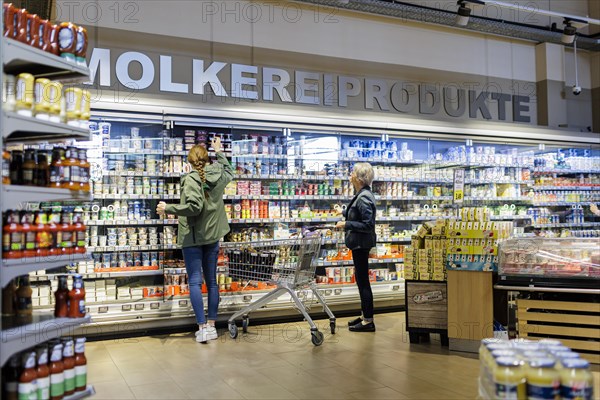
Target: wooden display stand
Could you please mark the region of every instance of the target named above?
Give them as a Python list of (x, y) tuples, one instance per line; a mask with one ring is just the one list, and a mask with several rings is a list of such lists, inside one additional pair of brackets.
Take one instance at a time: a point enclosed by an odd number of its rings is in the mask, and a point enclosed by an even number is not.
[(580, 353), (583, 357), (596, 364), (600, 363), (600, 303), (545, 300), (530, 300), (518, 299), (517, 303), (518, 333), (519, 337), (535, 339), (548, 338), (557, 338), (565, 345)]
[(482, 338), (493, 337), (493, 295), (492, 272), (464, 271), (454, 271), (450, 270), (447, 272), (448, 282), (448, 333), (450, 350), (470, 352), (477, 352)]
[(406, 280), (405, 285), (406, 329), (409, 334), (410, 343), (419, 343), (421, 339), (428, 342), (430, 333), (436, 333), (440, 334), (441, 342), (442, 346), (448, 346), (448, 322), (447, 318), (448, 314), (447, 308), (448, 304), (447, 289), (446, 282), (434, 281), (424, 281)]

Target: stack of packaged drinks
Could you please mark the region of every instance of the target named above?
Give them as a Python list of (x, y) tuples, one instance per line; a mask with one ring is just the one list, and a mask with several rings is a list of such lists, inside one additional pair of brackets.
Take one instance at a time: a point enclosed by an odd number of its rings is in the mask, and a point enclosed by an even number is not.
[(534, 399), (545, 400), (572, 399), (589, 400), (593, 399), (593, 379), (589, 366), (589, 362), (557, 340), (545, 339), (538, 341), (520, 339), (509, 341), (489, 338), (482, 340), (479, 352), (480, 364), (479, 391), (482, 398), (487, 399)]

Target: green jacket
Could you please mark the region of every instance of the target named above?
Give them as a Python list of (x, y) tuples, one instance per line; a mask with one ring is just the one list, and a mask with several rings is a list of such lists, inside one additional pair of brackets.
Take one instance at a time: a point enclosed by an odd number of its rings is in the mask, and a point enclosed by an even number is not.
[(223, 153), (217, 153), (217, 163), (205, 166), (206, 184), (203, 184), (197, 170), (181, 176), (181, 193), (180, 204), (168, 204), (165, 210), (167, 214), (174, 214), (179, 217), (178, 238), (178, 244), (184, 247), (198, 246), (215, 243), (224, 237), (230, 230), (223, 202), (223, 195), (226, 185), (233, 179), (234, 171)]

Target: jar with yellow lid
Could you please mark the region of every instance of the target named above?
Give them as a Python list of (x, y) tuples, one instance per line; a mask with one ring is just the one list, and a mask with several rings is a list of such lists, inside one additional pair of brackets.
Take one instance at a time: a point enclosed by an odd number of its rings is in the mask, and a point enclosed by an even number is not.
[(562, 399), (567, 400), (593, 400), (593, 378), (591, 373), (589, 370), (589, 361), (582, 359), (574, 359), (570, 358), (561, 360), (562, 367), (559, 373), (560, 373), (561, 386), (560, 391)]
[(556, 361), (551, 358), (534, 358), (529, 361), (526, 373), (527, 381), (527, 395), (529, 400), (560, 400), (560, 374), (555, 368)]
[(500, 357), (496, 359), (496, 365), (494, 369), (494, 375), (495, 397), (497, 399), (523, 400), (527, 398), (525, 373), (523, 367), (522, 362), (515, 357)]

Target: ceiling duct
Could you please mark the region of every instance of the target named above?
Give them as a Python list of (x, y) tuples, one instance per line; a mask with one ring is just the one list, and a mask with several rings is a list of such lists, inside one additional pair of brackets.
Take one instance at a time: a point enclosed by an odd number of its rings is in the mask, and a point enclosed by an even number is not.
[[(455, 11), (449, 11), (387, 0), (351, 0), (347, 1), (333, 0), (295, 0), (299, 2), (332, 7), (366, 13), (394, 17), (402, 19), (453, 27), (457, 27)], [(533, 41), (540, 43), (545, 42), (562, 44), (562, 31), (549, 28), (538, 27), (505, 21), (490, 19), (471, 15), (467, 26), (460, 26), (460, 28), (484, 33)], [(600, 39), (579, 35), (577, 40), (579, 48), (594, 51), (600, 51)]]

